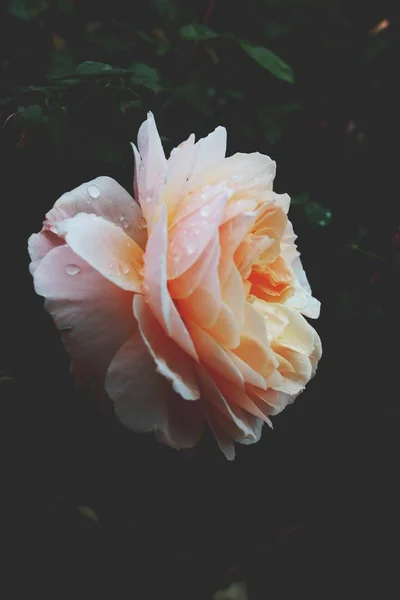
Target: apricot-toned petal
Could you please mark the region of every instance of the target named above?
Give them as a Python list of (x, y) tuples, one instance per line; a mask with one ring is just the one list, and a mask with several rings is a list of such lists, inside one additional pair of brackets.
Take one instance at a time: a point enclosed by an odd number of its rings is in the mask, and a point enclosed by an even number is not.
[(237, 356), (231, 351), (227, 350), (228, 355), (234, 363), (240, 372), (246, 384), (251, 384), (266, 390), (267, 386), (266, 381), (262, 375), (253, 369), (245, 362)]
[(34, 273), (35, 291), (46, 298), (46, 307), (52, 316), (58, 329), (62, 332), (63, 342), (72, 360), (81, 362), (81, 371), (87, 371), (89, 375), (103, 376), (115, 353), (133, 333), (137, 327), (132, 310), (132, 293), (123, 290), (104, 278), (87, 263), (79, 257), (66, 245), (56, 247), (45, 256)]
[[(223, 377), (213, 375), (213, 378), (220, 391), (228, 401), (230, 406), (236, 405), (248, 413), (266, 422), (271, 423), (267, 415), (267, 410), (262, 411), (258, 407), (250, 398), (246, 390), (247, 389), (240, 388), (236, 386), (230, 381)], [(269, 414), (271, 414), (271, 410), (270, 408)]]
[(199, 258), (209, 243), (217, 234), (225, 205), (229, 197), (229, 192), (225, 190), (214, 195), (212, 195), (210, 200), (196, 209), (187, 216), (178, 221), (169, 231), (168, 264), (168, 280), (177, 278), (190, 268)]
[(69, 247), (79, 256), (105, 277), (123, 289), (136, 292), (142, 292), (142, 277), (141, 272), (143, 264), (143, 251), (125, 232), (113, 223), (93, 214), (80, 213), (74, 217), (57, 222), (52, 225), (52, 230), (66, 241)]
[(213, 326), (208, 329), (208, 333), (221, 344), (227, 348), (233, 349), (239, 346), (240, 342), (240, 331), (236, 322), (233, 312), (225, 302), (222, 302), (220, 311), (217, 319)]
[(321, 340), (317, 332), (315, 330), (314, 332), (314, 348), (310, 356), (310, 360), (312, 367), (312, 376), (314, 376), (317, 369), (317, 367), (318, 363), (321, 358), (322, 354), (322, 345)]
[(230, 272), (233, 257), (236, 250), (251, 227), (254, 221), (254, 214), (250, 213), (236, 215), (236, 216), (222, 224), (219, 229), (219, 238), (221, 249), (221, 258), (219, 268), (219, 273), (221, 284), (223, 286)]
[(95, 214), (113, 223), (119, 227), (137, 243), (140, 247), (144, 248), (147, 236), (140, 207), (126, 191), (113, 178), (101, 176), (74, 189), (62, 195), (56, 202), (54, 206), (46, 215), (46, 220), (50, 226), (56, 222), (73, 217), (79, 213)]
[(296, 311), (281, 305), (279, 307), (279, 312), (289, 321), (279, 338), (279, 343), (292, 350), (305, 353), (309, 356), (314, 348), (315, 337), (313, 328), (306, 320), (303, 316)]
[(244, 387), (244, 380), (238, 368), (223, 348), (207, 333), (195, 324), (188, 322), (188, 328), (196, 348), (201, 363), (205, 365), (224, 376), (233, 381), (237, 386)]
[(151, 229), (164, 185), (167, 166), (167, 163), (155, 122), (153, 114), (149, 112), (146, 120), (139, 129), (138, 136), (138, 147), (141, 159), (137, 176), (139, 200), (142, 210), (148, 225), (149, 230)]
[(134, 314), (138, 322), (141, 334), (144, 341), (157, 366), (157, 371), (171, 382), (173, 389), (186, 400), (195, 400), (199, 398), (200, 394), (199, 389), (197, 385), (193, 359), (187, 354), (170, 338), (165, 333), (161, 326), (153, 315), (143, 296), (135, 295), (133, 307)]
[(266, 413), (273, 416), (279, 414), (288, 404), (293, 403), (296, 396), (295, 395), (291, 396), (272, 389), (262, 390), (250, 385), (246, 387), (249, 396), (262, 412), (266, 411)]
[(222, 299), (229, 308), (235, 320), (238, 330), (241, 331), (244, 325), (245, 319), (245, 302), (246, 304), (245, 292), (243, 282), (239, 272), (233, 263), (228, 276), (222, 288)]
[(209, 268), (211, 263), (215, 258), (215, 239), (212, 239), (208, 244), (197, 261), (186, 271), (178, 278), (168, 282), (168, 288), (173, 299), (177, 299), (188, 298), (195, 290), (199, 285), (204, 275)]
[(217, 320), (221, 306), (221, 289), (218, 274), (218, 265), (220, 254), (220, 248), (217, 240), (215, 240), (213, 246), (212, 253), (207, 270), (205, 271), (199, 284), (189, 297), (179, 301), (179, 311), (184, 318), (192, 321), (201, 327), (206, 328), (212, 327)]
[(158, 440), (175, 448), (187, 448), (195, 446), (201, 437), (203, 420), (202, 410), (199, 402), (188, 402), (175, 393), (167, 380), (157, 372), (155, 364), (138, 330), (116, 354), (107, 373), (106, 382), (106, 390), (114, 405), (116, 415), (123, 425), (136, 432), (146, 432), (155, 431)]
[(211, 184), (224, 180), (231, 182), (232, 181), (237, 191), (245, 190), (246, 191), (257, 189), (262, 190), (272, 190), (272, 186), (276, 171), (276, 163), (269, 157), (256, 152), (248, 154), (238, 153), (226, 159), (220, 163), (216, 163), (214, 167), (207, 174), (207, 182)]
[(163, 201), (167, 205), (169, 221), (171, 223), (173, 221), (175, 213), (180, 204), (184, 201), (184, 195), (186, 191), (188, 178), (192, 172), (195, 156), (194, 134), (191, 134), (188, 139), (172, 150), (167, 163), (166, 180), (163, 196)]
[(211, 167), (222, 162), (225, 157), (227, 140), (227, 133), (224, 127), (218, 126), (214, 131), (204, 138), (199, 139), (194, 148), (195, 153), (194, 158), (192, 172), (189, 178), (188, 185), (188, 189), (195, 189), (196, 187), (201, 181), (205, 173), (207, 173)]
[(251, 366), (256, 372), (265, 372), (269, 365), (271, 373), (274, 370), (276, 363), (268, 342), (266, 326), (263, 318), (255, 308), (247, 302), (245, 305), (245, 320), (239, 346), (234, 349), (234, 353), (245, 362)]
[(41, 232), (31, 235), (28, 241), (28, 251), (32, 262), (30, 263), (29, 268), (32, 275), (43, 259), (53, 248), (65, 244), (64, 240), (63, 240), (49, 230), (42, 230)]
[(149, 238), (144, 259), (144, 286), (146, 299), (159, 323), (167, 334), (170, 337), (186, 352), (196, 360), (198, 359), (193, 343), (185, 326), (172, 300), (167, 287), (166, 258), (168, 240), (167, 223), (167, 213), (165, 205), (163, 205), (155, 222)]
[(212, 405), (222, 415), (234, 425), (243, 437), (254, 438), (254, 434), (246, 421), (246, 418), (242, 410), (238, 407), (230, 406), (227, 400), (223, 395), (214, 381), (210, 370), (206, 370), (202, 365), (197, 364), (196, 369), (202, 395), (207, 403)]

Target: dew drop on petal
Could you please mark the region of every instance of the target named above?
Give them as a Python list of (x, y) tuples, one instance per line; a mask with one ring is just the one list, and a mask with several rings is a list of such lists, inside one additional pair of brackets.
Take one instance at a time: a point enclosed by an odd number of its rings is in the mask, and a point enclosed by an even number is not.
[(147, 226), (145, 218), (142, 216), (141, 216), (138, 221), (138, 225), (139, 229), (145, 229)]
[(126, 275), (129, 273), (130, 269), (129, 265), (125, 263), (125, 264), (122, 265), (122, 273)]
[(90, 185), (89, 187), (88, 185), (87, 191), (90, 197), (94, 199), (98, 198), (100, 195), (100, 189), (95, 185)]
[(80, 268), (76, 265), (70, 264), (66, 266), (65, 269), (66, 274), (70, 275), (71, 276), (76, 275), (80, 273)]

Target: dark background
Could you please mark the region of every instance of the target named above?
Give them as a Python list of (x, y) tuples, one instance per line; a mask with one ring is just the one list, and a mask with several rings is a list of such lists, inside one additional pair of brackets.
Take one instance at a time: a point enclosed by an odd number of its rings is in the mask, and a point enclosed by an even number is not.
[[(82, 598), (207, 600), (234, 581), (246, 581), (248, 600), (292, 598), (399, 598), (399, 502), (400, 402), (398, 378), (400, 241), (399, 228), (399, 25), (395, 1), (293, 0), (180, 0), (125, 1), (13, 0), (0, 10), (0, 30), (1, 316), (0, 409), (2, 528), (2, 598)], [(322, 301), (322, 317), (314, 323), (323, 341), (324, 354), (316, 377), (292, 407), (274, 419), (274, 432), (267, 428), (256, 446), (238, 446), (236, 462), (228, 464), (209, 435), (192, 451), (176, 452), (155, 443), (153, 437), (128, 434), (84, 392), (75, 390), (59, 337), (34, 291), (28, 269), (27, 238), (40, 229), (44, 214), (64, 191), (101, 174), (108, 174), (132, 191), (133, 161), (129, 145), (148, 109), (153, 109), (167, 152), (193, 132), (200, 138), (220, 123), (228, 128), (228, 153), (258, 151), (268, 154), (279, 163), (275, 190), (292, 195), (291, 216), (314, 295)]]

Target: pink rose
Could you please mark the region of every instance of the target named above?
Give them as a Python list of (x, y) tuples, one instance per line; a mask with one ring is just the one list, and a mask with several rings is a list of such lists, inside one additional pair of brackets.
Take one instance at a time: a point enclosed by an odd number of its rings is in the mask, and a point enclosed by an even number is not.
[(166, 159), (152, 113), (138, 130), (138, 149), (133, 145), (135, 159), (134, 200), (115, 180), (102, 176), (61, 196), (46, 216), (42, 231), (29, 239), (30, 267), (37, 293), (45, 297), (46, 307), (60, 331), (72, 361), (71, 368), (78, 381), (104, 391), (113, 403), (118, 419), (135, 432), (155, 431), (158, 440), (176, 448), (192, 447), (199, 441), (206, 420), (226, 457), (234, 459), (234, 441), (249, 444), (259, 440), (263, 423), (293, 401), (314, 374), (321, 355), (321, 344), (318, 335), (303, 316), (318, 318), (320, 305), (313, 297), (296, 248), (294, 231), (287, 217), (290, 197), (273, 192), (276, 163), (260, 153), (239, 154), (226, 158), (226, 131), (222, 126), (195, 144), (193, 134)]

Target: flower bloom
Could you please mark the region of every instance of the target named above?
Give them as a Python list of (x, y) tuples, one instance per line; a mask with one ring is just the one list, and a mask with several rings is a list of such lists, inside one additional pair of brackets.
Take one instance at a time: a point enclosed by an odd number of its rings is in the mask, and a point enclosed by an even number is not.
[(193, 135), (172, 151), (167, 161), (151, 112), (138, 131), (138, 150), (135, 146), (134, 200), (115, 180), (102, 176), (61, 196), (47, 214), (41, 232), (29, 238), (30, 268), (37, 293), (45, 297), (46, 307), (62, 334), (64, 344), (71, 358), (71, 369), (78, 382), (94, 386), (111, 399), (117, 416), (124, 425), (136, 432), (154, 431), (158, 440), (178, 449), (195, 446), (207, 421), (226, 457), (234, 458), (234, 441), (247, 444), (259, 441), (263, 422), (270, 424), (269, 416), (277, 414), (301, 392), (315, 372), (322, 351), (319, 336), (302, 315), (315, 318), (319, 316), (320, 303), (313, 297), (295, 245), (296, 237), (287, 216), (290, 198), (273, 192), (276, 163), (260, 153), (236, 154), (226, 159), (226, 131), (222, 126), (196, 143)]

